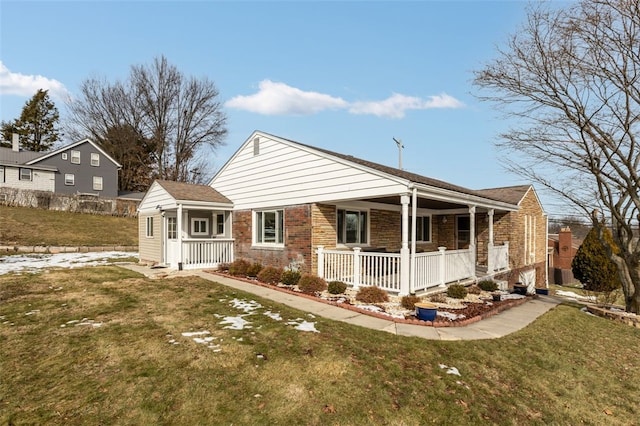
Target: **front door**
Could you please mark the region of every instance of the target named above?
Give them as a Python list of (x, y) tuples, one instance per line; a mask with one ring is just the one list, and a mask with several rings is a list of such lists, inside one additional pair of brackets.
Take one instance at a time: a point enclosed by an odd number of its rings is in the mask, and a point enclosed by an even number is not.
[(178, 252), (177, 225), (177, 216), (169, 213), (165, 216), (165, 230), (164, 235), (166, 236), (165, 251), (165, 264), (172, 267), (176, 268), (178, 265), (178, 258), (177, 260)]

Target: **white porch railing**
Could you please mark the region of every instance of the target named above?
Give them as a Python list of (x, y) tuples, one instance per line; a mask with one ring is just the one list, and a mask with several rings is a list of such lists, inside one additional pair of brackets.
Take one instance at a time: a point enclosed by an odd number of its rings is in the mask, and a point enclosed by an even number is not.
[[(322, 247), (318, 247), (318, 275), (322, 277), (327, 281), (341, 281), (356, 288), (360, 286), (376, 286), (391, 292), (400, 292), (401, 258), (400, 254), (388, 253), (363, 252), (357, 247), (353, 251), (341, 250), (326, 250)], [(419, 253), (415, 255), (416, 264), (414, 286), (410, 291), (422, 291), (432, 287), (475, 276), (475, 265), (473, 249), (455, 250), (448, 251), (444, 248), (440, 248), (438, 252)]]
[(233, 253), (234, 243), (234, 239), (199, 239), (197, 240), (183, 240), (182, 245), (183, 269), (189, 269), (212, 268), (216, 267), (222, 263), (231, 263), (234, 259)]
[(489, 273), (505, 270), (509, 268), (509, 243), (505, 242), (502, 246), (495, 246), (492, 244), (488, 244), (488, 249), (487, 268)]

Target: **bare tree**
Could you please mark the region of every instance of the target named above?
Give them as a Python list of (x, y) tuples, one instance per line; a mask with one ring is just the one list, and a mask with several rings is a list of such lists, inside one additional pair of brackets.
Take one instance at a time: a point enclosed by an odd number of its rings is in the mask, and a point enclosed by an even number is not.
[(475, 82), (481, 90), (478, 97), (493, 103), (509, 117), (512, 127), (501, 136), (497, 145), (506, 151), (505, 161), (509, 169), (536, 182), (572, 203), (596, 226), (600, 215), (604, 215), (612, 226), (615, 248), (601, 236), (609, 256), (618, 266), (628, 311), (640, 313), (640, 242), (637, 236), (640, 218), (640, 28), (640, 0), (584, 0), (563, 9), (547, 4), (535, 6), (529, 9), (526, 23), (488, 65), (475, 73)]
[[(132, 65), (128, 81), (111, 83), (94, 78), (84, 81), (81, 87), (81, 98), (70, 103), (69, 133), (77, 137), (88, 134), (99, 141), (105, 141), (108, 134), (111, 139), (107, 145), (128, 144), (135, 140), (144, 145), (137, 153), (148, 153), (149, 158), (142, 158), (137, 171), (146, 169), (146, 160), (150, 159), (152, 166), (148, 170), (150, 174), (149, 179), (156, 178), (181, 181), (193, 181), (199, 175), (193, 171), (206, 166), (201, 158), (196, 158), (198, 153), (203, 153), (205, 148), (215, 149), (224, 143), (226, 132), (226, 116), (218, 99), (219, 93), (213, 83), (205, 78), (187, 78), (163, 56), (155, 59), (151, 65)], [(133, 138), (114, 140), (115, 135), (126, 136), (139, 135)], [(119, 128), (127, 131), (112, 131)], [(129, 147), (120, 149), (127, 152)], [(148, 147), (154, 147), (149, 152)]]

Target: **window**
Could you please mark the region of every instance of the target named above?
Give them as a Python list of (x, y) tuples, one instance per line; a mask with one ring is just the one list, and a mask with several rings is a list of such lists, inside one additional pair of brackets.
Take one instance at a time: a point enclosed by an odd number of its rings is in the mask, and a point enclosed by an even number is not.
[[(416, 242), (431, 242), (431, 226), (430, 224), (431, 220), (431, 216), (416, 216)], [(412, 219), (410, 216), (409, 221), (409, 239), (411, 240)]]
[(72, 150), (71, 151), (71, 163), (76, 164), (80, 164), (80, 151)]
[(103, 189), (103, 178), (99, 176), (94, 176), (93, 179), (93, 190), (98, 191), (104, 190)]
[(4, 183), (5, 181), (5, 168), (4, 166), (0, 166), (0, 183)]
[(191, 221), (191, 234), (194, 235), (208, 235), (208, 224), (209, 222), (207, 218), (192, 218)]
[(471, 240), (470, 227), (470, 216), (456, 216), (457, 243), (457, 249), (465, 249), (469, 248)]
[(339, 244), (368, 244), (368, 215), (366, 211), (350, 210), (337, 209), (337, 240)]
[(216, 217), (216, 234), (219, 235), (224, 235), (224, 222), (225, 222), (224, 218), (224, 214), (217, 214)]
[(283, 232), (284, 227), (283, 218), (284, 217), (283, 210), (273, 210), (271, 211), (265, 211), (255, 212), (254, 230), (255, 234), (255, 242), (258, 244), (284, 245)]
[(68, 154), (65, 152), (61, 154), (62, 161), (63, 160), (67, 160), (68, 158)]
[(70, 186), (76, 185), (75, 184), (75, 175), (73, 174), (65, 174), (65, 185)]
[(20, 168), (19, 176), (19, 180), (23, 180), (30, 181), (32, 180), (32, 169)]
[(154, 224), (153, 217), (147, 217), (146, 220), (146, 237), (151, 238), (154, 236), (154, 231), (153, 226)]
[(167, 238), (170, 239), (177, 239), (177, 218), (175, 217), (168, 217), (167, 220)]
[(100, 157), (98, 153), (91, 153), (90, 162), (91, 166), (98, 167), (100, 164)]

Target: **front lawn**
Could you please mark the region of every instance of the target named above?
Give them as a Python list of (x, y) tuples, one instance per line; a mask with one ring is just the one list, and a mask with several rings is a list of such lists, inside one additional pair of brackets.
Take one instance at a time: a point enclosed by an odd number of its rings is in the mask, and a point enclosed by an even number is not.
[[(561, 305), (520, 332), (499, 340), (444, 342), (397, 336), (320, 318), (195, 277), (150, 280), (115, 265), (71, 270), (50, 270), (38, 274), (0, 275), (0, 424), (337, 424), (346, 425), (379, 424), (415, 425), (422, 424), (634, 424), (640, 416), (640, 363), (637, 352), (640, 330), (588, 315), (574, 307)], [(450, 374), (441, 365), (457, 368), (461, 375)]]

